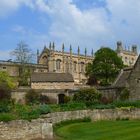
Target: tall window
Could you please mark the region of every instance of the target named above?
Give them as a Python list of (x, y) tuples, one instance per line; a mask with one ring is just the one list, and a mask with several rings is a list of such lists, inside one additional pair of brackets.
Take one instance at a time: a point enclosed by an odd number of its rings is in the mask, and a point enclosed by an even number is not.
[(43, 64), (47, 65), (48, 63), (48, 61), (47, 56), (44, 56), (43, 59)]
[(56, 61), (56, 70), (60, 70), (61, 68), (61, 61), (62, 60), (58, 59)]
[(85, 70), (84, 69), (84, 62), (81, 62), (81, 71), (83, 74)]
[(74, 72), (78, 71), (77, 70), (77, 62), (75, 61), (74, 60), (73, 67)]

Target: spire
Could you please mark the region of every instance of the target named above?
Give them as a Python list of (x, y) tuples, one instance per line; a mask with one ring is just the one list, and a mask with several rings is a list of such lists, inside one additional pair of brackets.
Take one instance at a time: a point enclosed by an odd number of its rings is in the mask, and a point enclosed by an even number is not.
[(80, 53), (80, 49), (78, 45), (78, 56)]
[(37, 56), (39, 56), (39, 50), (37, 48)]
[(62, 45), (62, 52), (64, 52), (65, 47), (64, 46), (64, 42)]
[(51, 51), (51, 43), (50, 41), (49, 48)]
[(46, 49), (46, 45), (44, 45), (44, 51)]
[(93, 58), (94, 53), (92, 48), (91, 55)]
[(55, 50), (55, 45), (53, 41), (52, 49)]
[(70, 44), (70, 53), (72, 53), (72, 46)]
[(85, 48), (85, 56), (87, 56), (87, 48)]

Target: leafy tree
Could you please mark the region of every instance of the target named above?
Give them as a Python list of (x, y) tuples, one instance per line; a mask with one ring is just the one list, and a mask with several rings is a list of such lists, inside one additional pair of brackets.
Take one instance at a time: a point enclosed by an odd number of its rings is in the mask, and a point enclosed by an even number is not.
[(15, 88), (16, 86), (13, 79), (9, 76), (7, 72), (1, 71), (0, 72), (0, 101), (7, 100), (7, 101), (11, 99), (11, 89)]
[(4, 85), (3, 84), (7, 85), (7, 88), (8, 86), (11, 90), (12, 89), (16, 87), (14, 79), (11, 77), (10, 77), (8, 73), (4, 71), (0, 71), (0, 85)]
[(74, 95), (73, 100), (78, 102), (93, 103), (94, 101), (94, 103), (98, 102), (101, 97), (101, 94), (94, 88), (84, 88), (86, 89), (81, 89), (76, 93)]
[(99, 81), (100, 81), (101, 86), (102, 85), (108, 85), (112, 83), (118, 74), (121, 68), (122, 70), (123, 66), (123, 63), (120, 57), (118, 57), (116, 52), (109, 48), (102, 48), (96, 52), (95, 55), (95, 59), (94, 59), (92, 64), (87, 66), (87, 75), (88, 75), (90, 79), (92, 75), (93, 77), (94, 75), (94, 79), (95, 78)]
[(30, 70), (26, 65), (27, 63), (31, 63), (33, 60), (33, 56), (34, 56), (32, 52), (29, 48), (28, 45), (21, 41), (17, 46), (17, 47), (12, 53), (11, 51), (11, 56), (12, 54), (15, 58), (15, 61), (20, 63), (21, 64), (19, 68), (19, 85), (24, 86), (25, 86), (29, 84), (28, 80), (30, 76)]

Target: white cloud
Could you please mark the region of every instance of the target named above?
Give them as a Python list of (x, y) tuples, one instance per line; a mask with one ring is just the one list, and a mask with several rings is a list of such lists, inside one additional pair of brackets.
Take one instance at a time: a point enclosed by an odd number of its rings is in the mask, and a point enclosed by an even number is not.
[(0, 0), (0, 17), (4, 17), (10, 14), (15, 11), (23, 4), (31, 8), (34, 8), (34, 3), (33, 5), (34, 0)]
[[(35, 38), (40, 37), (38, 38), (44, 42), (46, 37), (49, 41), (53, 40), (57, 42), (57, 44), (61, 44), (63, 41), (67, 44), (72, 44), (74, 47), (80, 45), (82, 49), (85, 47), (97, 49), (102, 45), (114, 45), (117, 40), (121, 40), (130, 45), (133, 43), (140, 44), (140, 38), (139, 40), (140, 32), (140, 27), (139, 29), (140, 21), (140, 0), (112, 0), (106, 0), (106, 6), (102, 7), (95, 7), (88, 9), (81, 10), (77, 6), (72, 0), (16, 0), (0, 0), (0, 16), (11, 11), (14, 11), (20, 7), (20, 5), (24, 4), (29, 7), (45, 13), (46, 15), (50, 17), (50, 24), (49, 30), (44, 34), (38, 34), (35, 36), (30, 32), (26, 32), (23, 27), (17, 26), (13, 31), (20, 32), (23, 34), (29, 34), (29, 37)], [(44, 18), (46, 18), (44, 15), (43, 13)], [(74, 48), (75, 50), (78, 48)]]

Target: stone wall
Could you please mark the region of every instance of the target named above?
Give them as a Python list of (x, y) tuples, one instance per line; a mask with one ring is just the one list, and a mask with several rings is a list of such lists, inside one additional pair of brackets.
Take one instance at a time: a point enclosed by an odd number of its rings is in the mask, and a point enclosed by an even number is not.
[(52, 126), (57, 123), (64, 121), (69, 120), (81, 119), (86, 117), (90, 117), (92, 121), (107, 120), (112, 120), (129, 118), (130, 119), (140, 119), (140, 109), (108, 109), (104, 110), (84, 110), (74, 111), (60, 112), (50, 113), (46, 115), (43, 115), (40, 119), (34, 120), (33, 120), (30, 122), (23, 120), (12, 121), (7, 123), (1, 122), (0, 123), (0, 140), (27, 140), (40, 139), (38, 138), (45, 139), (52, 139), (53, 137), (53, 128)]
[(74, 83), (72, 82), (45, 82), (47, 83), (43, 82), (45, 83), (40, 82), (36, 83), (35, 82), (31, 83), (31, 88), (34, 89), (73, 89), (74, 87)]
[(123, 88), (115, 87), (102, 87), (97, 89), (100, 93), (101, 91), (102, 96), (108, 98), (108, 99), (117, 100), (120, 98), (120, 93)]

